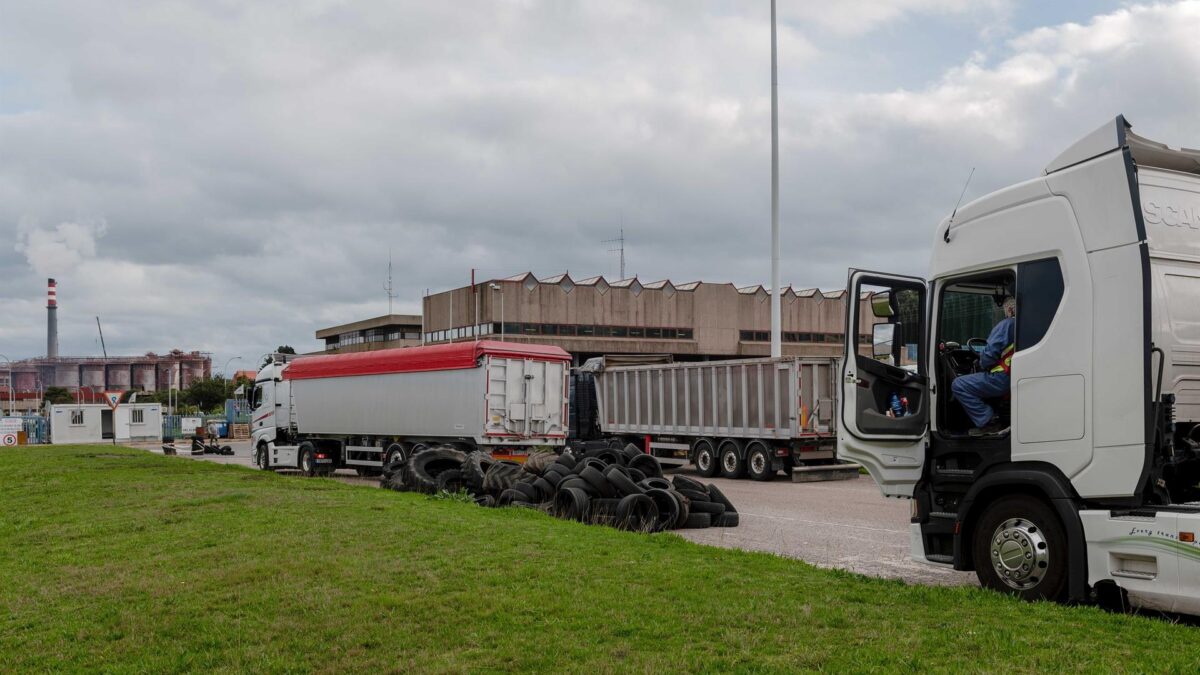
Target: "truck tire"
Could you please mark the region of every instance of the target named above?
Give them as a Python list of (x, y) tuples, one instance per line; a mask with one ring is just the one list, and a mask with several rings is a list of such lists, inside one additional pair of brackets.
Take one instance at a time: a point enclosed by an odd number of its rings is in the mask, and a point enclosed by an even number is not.
[(483, 484), (483, 489), (488, 492), (494, 492), (498, 493), (511, 487), (516, 483), (519, 476), (525, 472), (522, 465), (510, 460), (500, 460), (492, 464), (486, 471)]
[(705, 439), (701, 439), (695, 443), (693, 451), (693, 461), (699, 474), (704, 477), (708, 478), (716, 475), (718, 471), (718, 463), (716, 451), (712, 441)]
[(466, 459), (465, 454), (448, 446), (444, 446), (413, 454), (408, 463), (409, 487), (427, 493), (436, 493), (439, 489), (438, 478), (444, 471), (459, 471)]
[(705, 488), (707, 494), (709, 495), (710, 501), (723, 504), (725, 507), (725, 513), (737, 513), (737, 510), (734, 506), (717, 486), (710, 483)]
[(671, 529), (682, 529), (687, 519), (690, 515), (690, 502), (682, 495), (678, 491), (670, 490), (669, 493), (676, 501), (679, 507), (677, 518)]
[(688, 498), (690, 502), (694, 503), (701, 502), (710, 502), (711, 499), (706, 491), (702, 490), (692, 490), (688, 488), (679, 488), (678, 491), (684, 496)]
[(725, 513), (725, 506), (719, 503), (707, 501), (700, 501), (692, 500), (690, 504), (690, 509), (693, 514), (698, 513), (706, 513), (712, 515), (714, 518)]
[(560, 518), (582, 521), (586, 519), (589, 509), (590, 496), (581, 489), (569, 487), (558, 491), (554, 497), (554, 514)]
[(732, 440), (726, 440), (721, 443), (719, 455), (720, 463), (720, 472), (723, 477), (732, 479), (736, 479), (744, 477), (746, 470), (746, 464), (745, 459), (737, 442)]
[(768, 481), (773, 479), (776, 472), (773, 466), (773, 454), (767, 444), (761, 441), (754, 441), (747, 447), (746, 460), (746, 473), (752, 479), (758, 481)]
[(266, 443), (260, 443), (256, 450), (255, 459), (255, 463), (258, 468), (262, 470), (272, 470), (269, 464), (269, 452)]
[(680, 529), (701, 529), (711, 527), (711, 516), (707, 513), (691, 513), (687, 518)]
[(679, 516), (680, 502), (667, 490), (659, 488), (647, 489), (645, 495), (654, 501), (658, 509), (658, 515), (652, 531), (658, 532), (673, 528)]
[(726, 511), (712, 520), (712, 527), (737, 527), (739, 524), (740, 518), (738, 513)]
[(593, 487), (597, 491), (597, 496), (607, 498), (612, 498), (616, 496), (615, 490), (604, 474), (593, 465), (587, 465), (580, 471), (579, 476)]
[(617, 525), (620, 529), (638, 532), (653, 532), (659, 516), (658, 508), (654, 500), (642, 493), (628, 494), (619, 502), (616, 515)]
[(468, 455), (461, 469), (463, 481), (471, 490), (478, 491), (483, 489), (484, 478), (487, 470), (495, 461), (484, 451), (474, 451)]
[(524, 465), (525, 470), (536, 475), (542, 475), (544, 471), (558, 460), (558, 456), (552, 452), (545, 451), (531, 453), (527, 458)]
[(640, 487), (625, 474), (620, 469), (624, 467), (610, 467), (605, 475), (608, 481), (615, 489), (619, 495), (624, 496), (644, 493), (644, 489)]
[(664, 478), (660, 477), (648, 477), (638, 483), (640, 486), (648, 490), (652, 489), (671, 490), (672, 486), (671, 482)]
[(680, 490), (687, 489), (701, 492), (705, 492), (705, 485), (700, 482), (683, 475), (674, 475), (671, 480), (672, 484), (676, 490)]
[(985, 509), (975, 526), (972, 545), (977, 577), (983, 587), (1027, 600), (1060, 600), (1064, 597), (1068, 578), (1068, 557), (1067, 538), (1057, 516), (1045, 501), (1028, 495), (1012, 495), (997, 500)]
[(464, 487), (462, 482), (461, 471), (453, 469), (441, 472), (437, 477), (436, 482), (438, 491), (443, 492), (456, 493), (462, 491)]
[(397, 461), (404, 462), (408, 456), (402, 444), (398, 443), (392, 443), (385, 449), (383, 466), (387, 467)]
[(640, 454), (631, 459), (627, 465), (631, 469), (636, 469), (640, 471), (647, 477), (662, 477), (663, 473), (659, 459), (649, 454)]
[(297, 467), (304, 476), (311, 477), (315, 476), (317, 472), (315, 457), (315, 450), (313, 444), (307, 441), (300, 444), (298, 451)]

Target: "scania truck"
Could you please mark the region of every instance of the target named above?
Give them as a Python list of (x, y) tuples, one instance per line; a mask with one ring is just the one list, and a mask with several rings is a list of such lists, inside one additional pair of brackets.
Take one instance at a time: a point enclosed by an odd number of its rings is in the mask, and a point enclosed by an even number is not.
[(436, 444), (448, 444), (464, 450), (485, 449), (498, 458), (519, 457), (535, 446), (556, 447), (565, 444), (568, 419), (567, 382), (571, 357), (558, 347), (491, 341), (477, 341), (353, 353), (272, 359), (256, 374), (251, 429), (256, 464), (263, 469), (294, 468), (308, 475), (327, 474), (339, 468), (354, 468), (361, 474), (378, 473), (387, 463)]
[[(914, 559), (976, 572), (982, 586), (1029, 599), (1087, 601), (1114, 598), (1138, 607), (1193, 614), (1200, 612), (1200, 151), (1171, 148), (1135, 135), (1121, 116), (1067, 147), (1038, 177), (989, 194), (962, 207), (938, 225), (934, 235), (929, 279), (851, 269), (847, 297), (870, 294), (872, 312), (848, 313), (845, 336), (873, 335), (870, 356), (847, 343), (841, 376), (838, 457), (863, 464), (886, 496), (912, 499), (911, 552)], [(954, 379), (980, 370), (979, 349), (1009, 296), (1016, 299), (1015, 353), (1011, 356), (1009, 392), (990, 401), (1005, 430), (980, 435), (951, 391)], [(892, 404), (899, 398), (908, 404), (898, 415)]]

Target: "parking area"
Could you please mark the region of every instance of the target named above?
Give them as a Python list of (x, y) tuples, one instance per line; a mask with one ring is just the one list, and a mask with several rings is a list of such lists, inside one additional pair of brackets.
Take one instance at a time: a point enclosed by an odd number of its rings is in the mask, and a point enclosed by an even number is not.
[[(937, 585), (976, 584), (975, 575), (913, 561), (909, 557), (908, 521), (910, 504), (905, 500), (885, 499), (869, 476), (862, 476), (849, 480), (812, 483), (793, 483), (780, 477), (771, 482), (711, 478), (737, 507), (741, 515), (739, 527), (676, 531), (682, 536), (698, 543), (723, 547), (768, 552), (799, 559), (821, 567), (838, 568), (876, 577), (900, 579), (914, 583)], [(253, 466), (249, 442), (234, 441), (234, 456), (202, 455), (193, 459), (229, 464)], [(378, 479), (361, 478), (349, 471), (339, 471), (334, 478), (352, 484), (378, 487)], [(694, 475), (689, 469), (682, 469), (682, 473)]]

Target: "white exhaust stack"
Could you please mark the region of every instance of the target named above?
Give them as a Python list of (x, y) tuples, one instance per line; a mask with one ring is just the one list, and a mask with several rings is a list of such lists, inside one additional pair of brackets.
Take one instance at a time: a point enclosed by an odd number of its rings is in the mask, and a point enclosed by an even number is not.
[(56, 281), (52, 278), (48, 278), (47, 297), (47, 359), (58, 359), (58, 346), (57, 323), (56, 310), (57, 312)]

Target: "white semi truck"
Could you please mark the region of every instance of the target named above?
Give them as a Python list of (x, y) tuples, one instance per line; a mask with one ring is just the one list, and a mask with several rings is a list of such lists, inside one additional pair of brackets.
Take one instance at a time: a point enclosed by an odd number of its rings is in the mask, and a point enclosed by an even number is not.
[[(911, 549), (914, 559), (976, 571), (983, 586), (1027, 598), (1075, 601), (1120, 598), (1137, 607), (1200, 614), (1200, 221), (1200, 151), (1173, 149), (1134, 135), (1122, 116), (1076, 142), (1047, 165), (1044, 174), (973, 201), (942, 222), (935, 231), (929, 280), (853, 269), (849, 274), (849, 298), (872, 292), (871, 314), (848, 313), (847, 337), (872, 332), (875, 358), (856, 354), (855, 344), (846, 344), (840, 399), (839, 456), (865, 465), (886, 496), (912, 498)], [(977, 347), (1001, 315), (1000, 304), (1005, 296), (1016, 297), (1016, 351), (1012, 357), (1010, 394), (991, 401), (1009, 430), (982, 436), (970, 434), (971, 423), (950, 390), (953, 379), (979, 369)], [(888, 414), (895, 396), (908, 402), (901, 415)]]
[(535, 446), (557, 447), (565, 443), (568, 415), (567, 383), (571, 357), (558, 347), (491, 341), (479, 341), (343, 354), (271, 359), (256, 375), (251, 430), (256, 464), (263, 469), (297, 468), (307, 475), (327, 474), (339, 468), (353, 468), (362, 474), (376, 473), (398, 456), (405, 457), (433, 444), (449, 444), (464, 450), (487, 449), (496, 457), (520, 456)]

